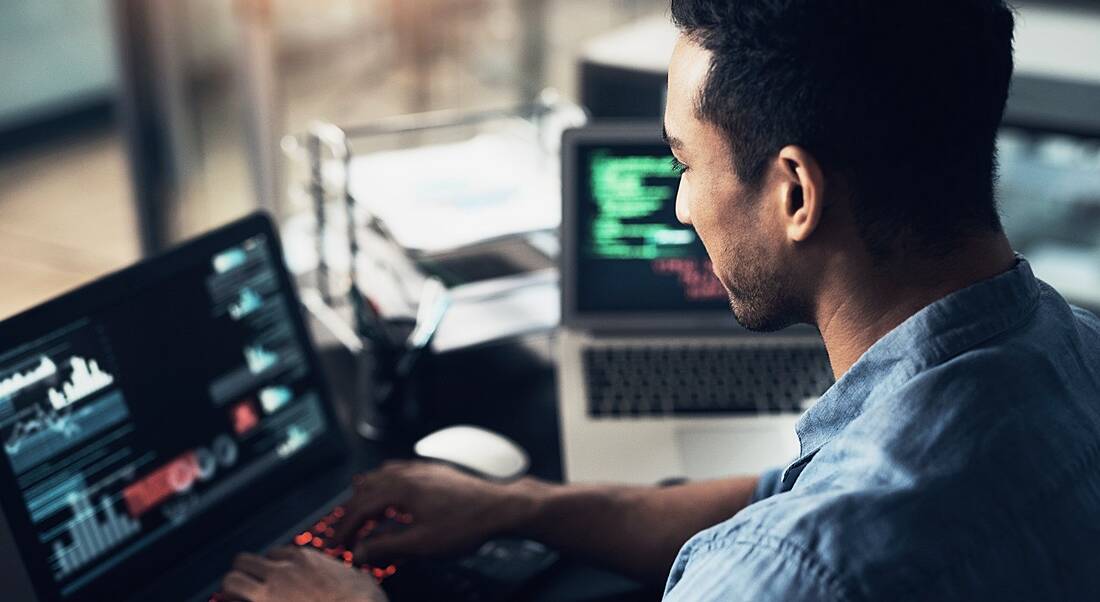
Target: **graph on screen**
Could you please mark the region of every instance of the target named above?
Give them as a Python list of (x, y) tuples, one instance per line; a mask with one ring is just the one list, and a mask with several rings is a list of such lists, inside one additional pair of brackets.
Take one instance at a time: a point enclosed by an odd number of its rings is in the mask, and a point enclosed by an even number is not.
[(61, 410), (110, 386), (114, 381), (114, 377), (101, 369), (97, 361), (79, 357), (71, 357), (68, 362), (70, 369), (70, 379), (60, 385), (60, 391), (52, 387), (48, 392), (49, 401), (55, 410)]
[(252, 374), (260, 374), (267, 370), (276, 364), (279, 358), (276, 353), (267, 349), (261, 344), (247, 346), (243, 352), (248, 368)]
[(55, 456), (66, 452), (118, 425), (130, 416), (122, 393), (114, 386), (115, 378), (109, 365), (112, 359), (94, 330), (85, 323), (79, 322), (0, 356), (0, 388), (3, 410), (0, 414), (0, 441), (14, 472), (20, 474)]
[(4, 448), (16, 473), (20, 473), (50, 458), (68, 451), (120, 424), (130, 416), (121, 392), (114, 391), (98, 400), (74, 410), (56, 410), (39, 405), (34, 407), (29, 415), (14, 423), (4, 442)]
[(65, 543), (62, 538), (53, 541), (53, 557), (58, 575), (63, 577), (86, 565), (117, 545), (142, 531), (140, 522), (116, 510), (115, 505), (116, 501), (110, 496), (104, 496), (94, 503), (89, 498), (86, 492), (72, 492), (65, 498), (71, 512), (71, 517), (65, 525), (65, 533), (69, 541)]
[(228, 311), (231, 317), (235, 320), (239, 320), (259, 310), (263, 305), (263, 297), (253, 289), (249, 287), (245, 287), (241, 292), (237, 301), (229, 305)]
[(48, 357), (42, 356), (35, 367), (23, 372), (15, 371), (0, 381), (0, 398), (8, 398), (31, 386), (53, 377), (57, 374), (57, 365)]

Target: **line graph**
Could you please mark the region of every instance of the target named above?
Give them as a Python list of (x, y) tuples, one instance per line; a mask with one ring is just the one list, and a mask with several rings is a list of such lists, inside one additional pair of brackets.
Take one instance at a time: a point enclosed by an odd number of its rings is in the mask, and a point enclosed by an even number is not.
[(118, 424), (130, 416), (121, 391), (114, 391), (91, 403), (74, 410), (70, 409), (57, 410), (36, 405), (28, 411), (24, 411), (4, 441), (3, 446), (16, 473), (20, 473), (55, 455), (72, 448)]
[(36, 406), (34, 410), (34, 416), (25, 420), (16, 423), (5, 444), (5, 450), (10, 454), (18, 454), (33, 436), (40, 433), (55, 433), (64, 438), (72, 438), (80, 429), (70, 413), (61, 413), (56, 411), (44, 410), (40, 407)]

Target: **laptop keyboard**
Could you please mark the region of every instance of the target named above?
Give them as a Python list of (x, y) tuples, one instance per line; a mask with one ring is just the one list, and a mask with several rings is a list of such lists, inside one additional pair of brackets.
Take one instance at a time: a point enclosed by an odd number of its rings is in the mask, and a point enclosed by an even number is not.
[(745, 414), (799, 412), (806, 400), (819, 398), (832, 384), (834, 379), (825, 349), (820, 344), (752, 346), (687, 345), (632, 345), (588, 347), (584, 350), (582, 358), (588, 393), (588, 413), (595, 417), (672, 415)]

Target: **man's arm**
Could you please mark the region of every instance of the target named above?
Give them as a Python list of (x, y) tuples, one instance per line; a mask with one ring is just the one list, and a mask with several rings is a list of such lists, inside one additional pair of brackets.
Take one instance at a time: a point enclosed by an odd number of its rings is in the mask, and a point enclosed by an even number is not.
[(515, 531), (560, 549), (612, 567), (647, 581), (664, 581), (679, 549), (695, 533), (728, 519), (749, 503), (757, 481), (757, 477), (741, 477), (664, 487), (639, 487), (584, 485), (553, 485), (533, 480), (519, 482), (520, 495), (527, 498), (528, 512), (517, 525)]
[(451, 553), (473, 546), (487, 538), (504, 533), (520, 534), (650, 582), (663, 582), (680, 547), (696, 532), (729, 518), (749, 503), (758, 478), (745, 477), (664, 487), (640, 487), (597, 485), (555, 485), (529, 478), (506, 484), (488, 482), (437, 464), (408, 462), (391, 464), (361, 477), (345, 518), (337, 530), (337, 539), (350, 542), (359, 526), (391, 505), (411, 514), (414, 522), (407, 530), (371, 537), (355, 551), (362, 560), (399, 558), (405, 556)]

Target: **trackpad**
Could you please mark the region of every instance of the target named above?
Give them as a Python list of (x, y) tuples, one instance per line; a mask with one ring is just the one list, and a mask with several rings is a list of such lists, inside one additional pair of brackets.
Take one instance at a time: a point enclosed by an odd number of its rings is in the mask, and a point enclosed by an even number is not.
[(798, 451), (797, 437), (783, 429), (760, 428), (731, 431), (718, 429), (684, 429), (678, 432), (677, 441), (681, 463), (686, 475), (692, 479), (705, 479), (747, 474), (757, 474), (768, 469), (785, 465), (794, 459)]

